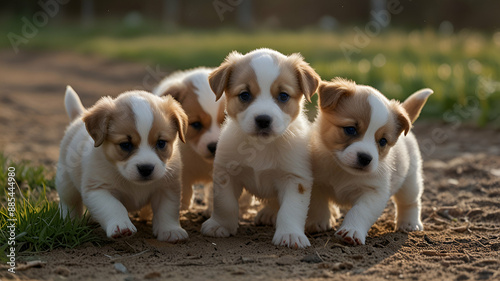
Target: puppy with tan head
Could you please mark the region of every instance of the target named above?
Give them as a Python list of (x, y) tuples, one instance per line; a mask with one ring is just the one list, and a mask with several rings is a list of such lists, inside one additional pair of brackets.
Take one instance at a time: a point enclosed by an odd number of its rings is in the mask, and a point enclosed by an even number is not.
[(314, 124), (311, 140), (314, 177), (315, 178), (306, 228), (311, 232), (324, 231), (331, 228), (330, 222), (329, 199), (340, 206), (350, 208), (336, 234), (347, 243), (357, 245), (364, 244), (368, 231), (382, 213), (388, 201), (392, 196), (396, 207), (396, 228), (406, 231), (424, 230), (420, 217), (421, 207), (421, 196), (423, 191), (422, 162), (418, 144), (413, 134), (408, 132), (417, 118), (428, 97), (433, 93), (431, 89), (423, 89), (413, 94), (402, 104), (394, 100), (389, 100), (373, 87), (357, 85), (353, 82), (338, 78), (330, 82), (323, 82), (319, 88), (319, 112)]
[(312, 176), (308, 145), (310, 133), (310, 124), (303, 112), (303, 104), (316, 92), (320, 79), (314, 70), (297, 54), (286, 56), (276, 51), (268, 49), (259, 49), (243, 55), (233, 51), (226, 59), (209, 77), (210, 85), (219, 100), (225, 94), (228, 118), (222, 129), (214, 162), (214, 209), (211, 218), (202, 225), (202, 233), (209, 236), (224, 237), (236, 234), (238, 223), (238, 198), (244, 188), (254, 195), (265, 200), (277, 210), (276, 230), (273, 240), (273, 244), (301, 248), (311, 245), (304, 233), (304, 228), (312, 183)]
[(114, 238), (133, 235), (137, 231), (127, 212), (137, 210), (150, 203), (154, 214), (153, 221), (153, 233), (161, 241), (175, 242), (189, 238), (186, 232), (179, 224), (179, 212), (182, 165), (177, 144), (177, 134), (183, 142), (187, 125), (187, 117), (179, 104), (171, 97), (160, 98), (144, 91), (133, 91), (124, 93), (115, 98), (103, 97), (89, 110), (84, 109), (76, 93), (68, 86), (65, 99), (66, 109), (70, 118), (75, 118), (68, 127), (61, 143), (59, 162), (57, 167), (56, 186), (60, 199), (60, 209), (63, 216), (82, 216), (83, 204), (88, 208), (89, 212), (105, 231), (108, 237)]
[(153, 94), (160, 96), (165, 96), (169, 95), (176, 99), (182, 106), (188, 117), (188, 127), (186, 137), (186, 144), (180, 145), (182, 159), (184, 164), (183, 173), (183, 182), (181, 206), (181, 210), (187, 210), (191, 204), (193, 191), (192, 186), (196, 184), (212, 185), (212, 179), (213, 161), (215, 156), (218, 140), (225, 117), (224, 108), (224, 100), (215, 101), (213, 93), (208, 82), (208, 76), (214, 69), (200, 67), (190, 70), (176, 72), (163, 79), (158, 86), (154, 89)]

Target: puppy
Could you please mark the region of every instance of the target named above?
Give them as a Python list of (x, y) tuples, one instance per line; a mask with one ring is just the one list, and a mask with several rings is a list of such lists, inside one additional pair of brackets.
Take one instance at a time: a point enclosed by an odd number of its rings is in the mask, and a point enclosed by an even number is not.
[(85, 111), (77, 94), (68, 86), (65, 99), (66, 110), (70, 118), (75, 118), (68, 127), (62, 141), (56, 177), (56, 186), (60, 199), (60, 209), (63, 216), (82, 216), (83, 204), (87, 207), (92, 216), (106, 232), (107, 236), (113, 238), (132, 235), (137, 231), (128, 215), (129, 211), (136, 210), (151, 202), (154, 215), (153, 222), (153, 233), (161, 241), (174, 242), (187, 239), (188, 235), (179, 223), (179, 213), (182, 163), (177, 145), (177, 134), (183, 142), (187, 125), (187, 117), (179, 104), (171, 97), (160, 98), (144, 91), (134, 91), (123, 93), (115, 99), (103, 97), (89, 110)]
[[(181, 155), (183, 164), (182, 183), (181, 210), (187, 210), (191, 206), (193, 191), (192, 186), (195, 184), (203, 184), (205, 187), (205, 196), (208, 207), (204, 214), (210, 216), (212, 205), (212, 182), (213, 162), (222, 125), (225, 119), (225, 100), (223, 97), (217, 101), (214, 98), (214, 94), (208, 82), (209, 74), (215, 69), (200, 67), (194, 69), (176, 72), (163, 79), (153, 91), (154, 95), (163, 96), (170, 95), (180, 103), (188, 117), (188, 126), (185, 144), (180, 144)], [(240, 200), (240, 210), (250, 205), (251, 198), (248, 194)]]
[(412, 124), (417, 118), (428, 97), (433, 93), (431, 89), (423, 89), (413, 94), (402, 104), (394, 100), (389, 100), (373, 87), (357, 85), (353, 82), (338, 78), (330, 82), (322, 83), (319, 88), (319, 112), (314, 124), (311, 140), (311, 146), (313, 162), (314, 182), (306, 229), (311, 232), (324, 231), (331, 228), (330, 222), (329, 199), (341, 206), (350, 208), (336, 234), (341, 239), (347, 243), (357, 245), (364, 244), (368, 231), (382, 213), (391, 195), (396, 207), (396, 228), (406, 231), (424, 230), (420, 217), (423, 186), (421, 157), (416, 139), (410, 131)]
[(316, 92), (320, 79), (314, 70), (297, 54), (286, 56), (276, 51), (268, 49), (259, 49), (243, 55), (236, 52), (231, 53), (221, 65), (209, 75), (209, 83), (218, 100), (225, 93), (228, 118), (222, 130), (214, 163), (214, 208), (212, 216), (202, 226), (201, 232), (206, 236), (225, 237), (236, 234), (238, 223), (238, 199), (244, 186), (252, 195), (268, 200), (279, 209), (276, 219), (276, 230), (273, 240), (273, 244), (301, 248), (311, 245), (304, 233), (304, 228), (312, 183), (312, 176), (308, 146), (310, 125), (303, 111), (304, 98), (310, 101), (310, 97)]

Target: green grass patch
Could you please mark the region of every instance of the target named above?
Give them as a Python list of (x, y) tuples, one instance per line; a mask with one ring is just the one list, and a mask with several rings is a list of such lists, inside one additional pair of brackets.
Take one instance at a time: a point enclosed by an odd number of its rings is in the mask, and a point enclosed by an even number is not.
[[(4, 187), (7, 186), (8, 180), (8, 176), (7, 171), (9, 167), (13, 167), (15, 170), (15, 180), (18, 185), (22, 187), (23, 196), (30, 197), (31, 191), (38, 191), (46, 187), (53, 190), (55, 186), (54, 178), (47, 178), (51, 173), (42, 165), (35, 166), (31, 162), (26, 160), (15, 162), (9, 159), (7, 156), (0, 152), (0, 169), (5, 172), (0, 173), (0, 186)], [(0, 201), (5, 198), (6, 194), (2, 192), (0, 195)]]
[[(40, 29), (39, 34), (20, 47), (21, 51), (28, 49), (45, 50), (69, 50), (84, 53), (97, 54), (112, 58), (138, 61), (148, 64), (155, 69), (157, 65), (164, 72), (201, 66), (218, 66), (229, 52), (235, 50), (244, 53), (257, 48), (266, 47), (275, 49), (286, 54), (300, 52), (325, 81), (340, 76), (355, 80), (359, 84), (372, 85), (389, 97), (402, 100), (418, 89), (428, 87), (435, 90), (421, 116), (444, 119), (446, 114), (482, 124), (493, 123), (500, 119), (500, 38), (499, 32), (494, 34), (463, 30), (451, 35), (442, 35), (431, 29), (409, 30), (391, 29), (369, 38), (368, 44), (361, 47), (356, 45), (356, 34), (351, 26), (335, 32), (325, 32), (316, 30), (282, 31), (259, 30), (251, 32), (230, 29), (210, 30), (187, 30), (169, 31), (154, 23), (149, 22), (139, 27), (128, 27), (116, 21), (99, 23), (93, 28), (83, 28), (73, 25), (50, 25)], [(8, 47), (9, 43), (6, 36), (0, 38), (0, 46)], [(346, 56), (346, 46), (351, 46), (352, 53)], [(20, 27), (11, 26), (8, 30), (20, 31)], [(472, 114), (459, 114), (466, 109)], [(309, 106), (313, 112), (315, 106)]]
[[(92, 232), (97, 226), (89, 223), (89, 216), (84, 216), (73, 220), (69, 218), (63, 219), (60, 215), (57, 202), (47, 200), (47, 188), (46, 183), (53, 183), (53, 179), (46, 179), (43, 167), (33, 167), (24, 162), (15, 163), (11, 161), (4, 155), (0, 153), (0, 163), (4, 172), (0, 180), (3, 187), (8, 187), (7, 172), (7, 167), (16, 167), (16, 183), (14, 183), (15, 191), (14, 197), (15, 209), (12, 209), (12, 199), (9, 200), (8, 189), (2, 194), (0, 210), (0, 260), (6, 261), (11, 247), (15, 248), (15, 254), (48, 251), (59, 247), (72, 248), (87, 242), (98, 242), (102, 240)], [(8, 226), (15, 223), (15, 244), (9, 244), (11, 233)], [(18, 183), (23, 184), (22, 189)]]

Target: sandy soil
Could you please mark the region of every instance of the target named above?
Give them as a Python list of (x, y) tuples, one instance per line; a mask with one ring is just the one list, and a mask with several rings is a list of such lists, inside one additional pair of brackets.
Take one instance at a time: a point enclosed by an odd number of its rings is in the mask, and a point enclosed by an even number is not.
[[(191, 237), (186, 243), (172, 244), (157, 242), (153, 237), (150, 223), (135, 221), (139, 231), (136, 236), (124, 240), (108, 241), (99, 246), (89, 244), (73, 249), (60, 249), (23, 258), (43, 260), (43, 266), (22, 271), (15, 275), (0, 271), (0, 279), (87, 280), (141, 280), (145, 279), (200, 280), (258, 280), (281, 279), (293, 280), (333, 278), (339, 280), (380, 280), (384, 279), (427, 280), (500, 280), (500, 131), (435, 122), (417, 121), (415, 131), (421, 144), (424, 158), (425, 190), (423, 197), (423, 219), (426, 231), (406, 234), (393, 231), (394, 209), (390, 202), (383, 215), (370, 230), (367, 245), (355, 247), (342, 244), (333, 235), (333, 231), (309, 236), (313, 246), (302, 251), (273, 246), (271, 242), (273, 231), (272, 227), (258, 227), (252, 224), (251, 216), (242, 222), (236, 236), (224, 239), (218, 239), (201, 236), (199, 230), (204, 218), (196, 211), (183, 214), (181, 223)], [(84, 104), (89, 107), (102, 95), (116, 95), (124, 90), (150, 88), (156, 78), (151, 70), (156, 67), (67, 53), (25, 53), (15, 56), (9, 51), (2, 51), (0, 58), (0, 149), (15, 159), (27, 159), (54, 169), (58, 156), (58, 145), (68, 121), (63, 104), (65, 84), (71, 84), (81, 96)], [(116, 263), (125, 266), (127, 273), (118, 272)], [(97, 229), (98, 235), (105, 236), (103, 230)]]

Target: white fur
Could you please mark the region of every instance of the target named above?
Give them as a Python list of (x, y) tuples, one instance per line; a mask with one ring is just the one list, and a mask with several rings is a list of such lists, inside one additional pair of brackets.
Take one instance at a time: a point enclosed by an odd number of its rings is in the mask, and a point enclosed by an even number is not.
[[(241, 194), (243, 187), (257, 197), (274, 202), (279, 206), (275, 208), (276, 230), (272, 241), (276, 245), (303, 248), (311, 245), (304, 233), (304, 227), (310, 195), (310, 189), (312, 182), (308, 145), (310, 124), (303, 111), (294, 120), (287, 114), (282, 111), (271, 96), (270, 86), (279, 74), (279, 69), (274, 57), (283, 55), (269, 49), (262, 49), (248, 54), (256, 56), (247, 67), (255, 71), (261, 92), (245, 110), (237, 114), (237, 119), (229, 118), (226, 122), (221, 133), (218, 149), (214, 162), (214, 210), (211, 218), (202, 225), (202, 234), (217, 237), (225, 237), (236, 234), (238, 223), (238, 203), (237, 199)], [(267, 137), (257, 137), (255, 130), (255, 116), (265, 114), (272, 117), (272, 134)], [(299, 189), (299, 185), (303, 185), (303, 190)]]
[[(174, 150), (171, 157), (168, 161), (168, 167), (162, 162), (149, 146), (142, 142), (136, 155), (124, 163), (113, 164), (105, 156), (103, 145), (94, 148), (94, 142), (86, 130), (83, 120), (79, 117), (70, 124), (61, 143), (60, 155), (57, 167), (56, 186), (60, 199), (60, 209), (63, 217), (69, 216), (73, 217), (82, 215), (83, 205), (87, 206), (90, 213), (100, 224), (105, 231), (108, 237), (128, 236), (134, 234), (137, 230), (128, 216), (128, 212), (136, 210), (151, 202), (154, 215), (153, 222), (153, 233), (159, 240), (172, 242), (187, 239), (188, 235), (181, 227), (179, 223), (180, 176), (182, 166), (178, 150), (174, 143)], [(142, 139), (148, 135), (152, 120), (151, 108), (148, 102), (139, 96), (145, 92), (136, 91), (123, 94), (119, 98), (127, 99), (134, 110), (137, 123), (131, 122), (131, 126), (136, 125)], [(127, 167), (137, 170), (135, 164), (149, 162), (156, 163), (155, 174), (152, 180), (139, 182)], [(66, 104), (67, 108), (77, 107), (76, 104)]]
[(372, 111), (369, 127), (363, 140), (353, 144), (344, 150), (367, 152), (374, 157), (373, 161), (379, 163), (371, 163), (371, 168), (360, 175), (344, 166), (349, 165), (349, 161), (343, 163), (343, 158), (337, 161), (323, 143), (320, 136), (322, 132), (320, 124), (324, 121), (320, 112), (315, 122), (311, 139), (312, 155), (313, 159), (314, 183), (306, 228), (310, 231), (325, 231), (331, 228), (328, 201), (332, 200), (341, 206), (350, 208), (336, 234), (341, 239), (350, 244), (364, 244), (369, 229), (381, 215), (388, 201), (392, 195), (397, 210), (396, 221), (396, 228), (406, 231), (423, 230), (423, 226), (420, 218), (420, 198), (423, 191), (422, 162), (417, 142), (413, 134), (401, 135), (396, 143), (389, 151), (387, 157), (378, 160), (377, 143), (374, 137), (375, 132), (389, 120), (388, 100), (373, 88), (370, 92), (369, 103)]

